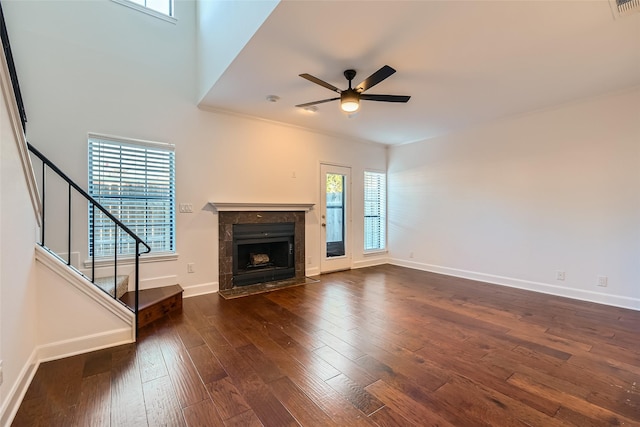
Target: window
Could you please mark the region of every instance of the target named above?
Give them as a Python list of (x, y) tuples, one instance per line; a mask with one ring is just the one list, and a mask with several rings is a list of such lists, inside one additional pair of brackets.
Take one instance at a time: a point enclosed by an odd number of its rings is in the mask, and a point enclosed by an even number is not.
[[(89, 135), (89, 194), (151, 247), (151, 253), (175, 253), (175, 153), (172, 145)], [(98, 257), (113, 257), (115, 248), (115, 231), (114, 223), (98, 209), (89, 207), (89, 254)], [(118, 230), (117, 251), (118, 255), (135, 255), (135, 242), (127, 233)], [(95, 224), (95, 231), (91, 232), (91, 224)]]
[(382, 173), (365, 171), (364, 174), (364, 247), (365, 251), (383, 250), (386, 246), (386, 174)]
[(174, 4), (173, 0), (112, 0), (112, 1), (139, 11), (175, 24), (176, 21), (174, 14)]
[(344, 256), (346, 252), (345, 245), (345, 218), (346, 210), (345, 175), (337, 173), (326, 173), (326, 224), (325, 228), (326, 234), (326, 258)]
[(623, 16), (629, 15), (635, 13), (640, 12), (640, 0), (609, 0), (615, 18), (617, 19)]

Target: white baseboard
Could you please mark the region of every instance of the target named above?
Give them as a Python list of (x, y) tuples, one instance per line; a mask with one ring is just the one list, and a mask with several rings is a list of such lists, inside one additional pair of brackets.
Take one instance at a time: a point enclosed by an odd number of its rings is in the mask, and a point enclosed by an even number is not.
[[(351, 269), (356, 269), (374, 266), (390, 263), (386, 253), (379, 256), (373, 256), (371, 255), (367, 256), (363, 259), (352, 262)], [(310, 277), (317, 276), (321, 274), (320, 266), (316, 267), (307, 267), (305, 271), (305, 276)]]
[(452, 276), (494, 284), (527, 290), (574, 299), (640, 311), (640, 299), (601, 293), (586, 290), (569, 288), (546, 283), (530, 281), (526, 280), (458, 269), (404, 260), (403, 259), (391, 258), (389, 264), (400, 266)]
[(219, 288), (219, 282), (210, 282), (212, 283), (207, 283), (195, 285), (187, 287), (183, 287), (184, 292), (183, 293), (183, 298), (193, 297), (195, 296), (218, 292)]
[(0, 411), (0, 426), (7, 427), (11, 425), (35, 374), (40, 363), (38, 359), (38, 352), (36, 347), (33, 351), (23, 367), (16, 381), (13, 385), (8, 393), (5, 401), (2, 405)]
[(39, 363), (63, 358), (124, 344), (130, 343), (135, 341), (130, 328), (121, 328), (123, 329), (114, 330), (61, 341), (38, 346), (36, 349)]
[(306, 268), (305, 271), (305, 276), (311, 277), (313, 276), (317, 276), (321, 274), (320, 269), (319, 267), (313, 267), (309, 268)]
[(374, 266), (381, 265), (389, 263), (389, 258), (385, 255), (384, 256), (380, 256), (367, 258), (360, 260), (354, 262), (352, 268), (356, 269)]
[[(170, 286), (178, 283), (178, 275), (170, 275), (168, 276), (163, 276), (139, 280), (139, 290), (147, 289)], [(129, 281), (129, 289), (134, 291), (135, 287), (133, 275), (132, 274)]]

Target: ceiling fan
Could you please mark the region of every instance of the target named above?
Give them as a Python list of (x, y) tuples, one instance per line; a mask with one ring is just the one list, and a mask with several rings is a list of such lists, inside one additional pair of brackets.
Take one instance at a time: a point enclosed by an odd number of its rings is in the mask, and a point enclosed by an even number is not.
[(306, 108), (318, 104), (336, 100), (340, 100), (341, 108), (344, 112), (351, 113), (356, 112), (359, 108), (359, 104), (360, 100), (364, 100), (388, 102), (394, 102), (407, 103), (411, 96), (391, 95), (364, 94), (365, 91), (386, 79), (396, 72), (391, 66), (385, 65), (366, 79), (356, 87), (352, 89), (352, 81), (356, 75), (356, 71), (352, 69), (345, 70), (344, 75), (349, 83), (348, 89), (342, 90), (328, 83), (309, 74), (300, 74), (299, 76), (319, 85), (338, 93), (341, 96), (312, 102), (296, 105), (296, 107)]

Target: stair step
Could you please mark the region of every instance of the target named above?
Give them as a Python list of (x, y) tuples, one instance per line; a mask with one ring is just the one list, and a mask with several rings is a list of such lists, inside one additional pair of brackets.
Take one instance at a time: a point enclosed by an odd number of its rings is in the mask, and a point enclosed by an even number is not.
[(119, 275), (114, 282), (114, 276), (103, 277), (99, 278), (95, 278), (94, 283), (110, 295), (114, 297), (114, 289), (118, 290), (117, 291), (115, 297), (120, 299), (128, 290), (128, 285), (129, 275)]
[[(182, 297), (183, 289), (178, 285), (173, 285), (164, 287), (140, 290), (138, 303), (139, 307), (138, 318), (138, 326), (142, 327), (156, 320), (165, 316), (169, 313), (182, 310)], [(127, 292), (119, 299), (125, 304), (133, 309), (135, 302), (135, 292)]]

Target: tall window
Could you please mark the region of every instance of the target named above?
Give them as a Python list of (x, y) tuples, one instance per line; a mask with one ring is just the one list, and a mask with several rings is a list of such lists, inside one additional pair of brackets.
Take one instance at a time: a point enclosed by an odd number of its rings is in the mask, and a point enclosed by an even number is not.
[[(175, 252), (175, 155), (173, 146), (168, 144), (122, 140), (89, 135), (89, 194), (151, 247), (152, 253), (168, 253)], [(99, 210), (89, 208), (90, 229), (89, 238), (89, 253), (98, 257), (112, 257), (115, 250), (115, 237), (117, 232), (117, 255), (134, 255), (136, 250), (134, 241), (125, 233), (116, 230), (112, 221)], [(91, 232), (91, 224), (95, 224), (95, 231)]]
[(364, 251), (385, 249), (386, 245), (386, 174), (382, 173), (365, 171), (364, 174)]
[(176, 21), (174, 17), (174, 0), (111, 0), (117, 3), (164, 20), (175, 23)]

